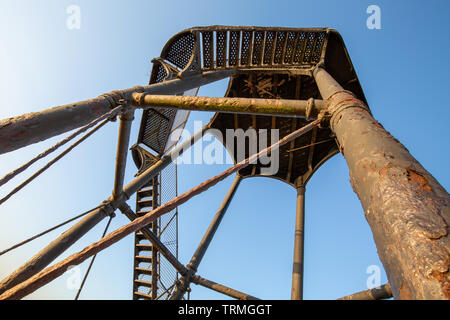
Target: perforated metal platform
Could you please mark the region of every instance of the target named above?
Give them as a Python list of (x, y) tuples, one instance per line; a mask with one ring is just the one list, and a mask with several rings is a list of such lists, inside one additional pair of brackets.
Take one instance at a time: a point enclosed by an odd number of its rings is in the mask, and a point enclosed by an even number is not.
[[(197, 27), (185, 30), (172, 37), (163, 48), (160, 58), (154, 60), (150, 83), (156, 83), (175, 77), (186, 78), (193, 74), (214, 70), (229, 69), (236, 69), (237, 73), (230, 81), (226, 96), (231, 97), (240, 97), (298, 99), (321, 98), (312, 76), (312, 69), (319, 64), (324, 66), (346, 89), (352, 91), (362, 100), (366, 102), (364, 95), (341, 37), (336, 31), (326, 28), (279, 28), (212, 26), (210, 27)], [(280, 169), (273, 177), (291, 184), (301, 175), (306, 181), (322, 163), (339, 151), (329, 129), (317, 129), (280, 149)], [(217, 113), (212, 122), (212, 128), (220, 129), (225, 137), (225, 129), (278, 129), (281, 137), (306, 124), (307, 120), (296, 118), (257, 116)], [(168, 110), (148, 110), (144, 115), (138, 142), (147, 145), (159, 155), (163, 153), (171, 124), (175, 116), (174, 111)], [(260, 175), (261, 165), (256, 164), (238, 172), (244, 177)]]

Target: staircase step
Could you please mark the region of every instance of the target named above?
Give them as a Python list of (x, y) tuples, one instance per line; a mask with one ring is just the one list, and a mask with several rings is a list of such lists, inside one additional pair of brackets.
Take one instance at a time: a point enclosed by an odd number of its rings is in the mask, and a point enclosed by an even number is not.
[(150, 262), (151, 264), (152, 260), (152, 257), (146, 256), (135, 256), (135, 259), (139, 261), (140, 262)]
[(139, 217), (144, 215), (151, 211), (152, 210), (147, 210), (149, 211), (136, 211), (136, 213)]
[(157, 185), (159, 184), (157, 183), (155, 183), (155, 185), (153, 179), (151, 179), (148, 183), (143, 186), (144, 187), (153, 187)]
[(150, 282), (137, 279), (134, 280), (134, 281), (137, 286), (144, 286), (150, 288), (152, 287), (152, 283)]
[(137, 272), (141, 274), (151, 275), (152, 274), (152, 270), (150, 269), (136, 267), (135, 269), (136, 271)]
[(141, 201), (137, 201), (137, 205), (139, 209), (146, 208), (146, 207), (150, 207), (150, 209), (154, 209), (152, 208), (153, 204), (153, 200), (139, 200)]
[(153, 189), (142, 189), (137, 192), (138, 197), (152, 197), (153, 195)]
[(134, 295), (145, 298), (150, 299), (151, 299), (153, 298), (149, 295), (139, 292), (135, 291), (137, 292), (134, 292)]
[[(135, 233), (139, 240), (147, 239), (144, 233), (140, 231), (139, 231)], [(151, 230), (152, 229), (152, 225), (151, 224), (147, 227)]]
[(153, 249), (152, 245), (150, 244), (136, 244), (136, 248), (140, 251), (152, 251)]

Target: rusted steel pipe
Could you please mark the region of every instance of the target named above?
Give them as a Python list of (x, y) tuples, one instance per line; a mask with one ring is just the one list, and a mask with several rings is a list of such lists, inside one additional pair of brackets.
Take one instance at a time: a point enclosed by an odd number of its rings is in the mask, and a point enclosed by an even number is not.
[(218, 292), (240, 300), (261, 300), (253, 296), (246, 294), (234, 289), (228, 287), (209, 280), (208, 280), (197, 275), (196, 275), (192, 277), (192, 282), (196, 284), (200, 285)]
[(104, 98), (96, 98), (76, 103), (56, 107), (38, 112), (34, 112), (6, 119), (0, 121), (0, 154), (10, 152), (28, 145), (42, 141), (52, 137), (83, 126), (114, 108), (110, 101)]
[(313, 73), (322, 96), (327, 99), (328, 111), (331, 117), (330, 126), (336, 136), (349, 168), (351, 185), (361, 201), (367, 220), (371, 228), (378, 252), (387, 274), (395, 299), (450, 299), (450, 237), (448, 232), (450, 224), (449, 194), (430, 173), (426, 171), (404, 146), (383, 128), (372, 116), (367, 107), (350, 92), (346, 91), (321, 67)]
[(199, 265), (205, 254), (224, 216), (235, 193), (241, 181), (241, 175), (237, 174), (231, 186), (212, 221), (202, 239), (190, 261), (187, 267), (187, 272), (179, 281), (179, 283), (170, 298), (172, 300), (179, 300), (182, 298), (189, 287), (192, 275), (194, 275), (197, 270)]
[[(187, 269), (170, 251), (161, 241), (148, 227), (145, 227), (140, 230), (144, 235), (152, 244), (177, 270), (181, 275), (187, 274)], [(127, 203), (123, 202), (119, 207), (119, 210), (124, 214), (132, 221), (139, 217), (134, 212)]]
[(337, 299), (338, 300), (379, 300), (392, 298), (392, 291), (389, 283), (388, 283), (378, 287), (362, 291)]
[(141, 107), (157, 107), (172, 108), (196, 111), (209, 111), (244, 114), (273, 115), (291, 117), (299, 117), (311, 119), (317, 118), (318, 114), (324, 107), (323, 101), (314, 99), (304, 100), (272, 99), (242, 98), (218, 98), (191, 96), (175, 96), (155, 95), (144, 93), (133, 93), (132, 96), (134, 105)]
[(87, 124), (118, 105), (131, 99), (131, 94), (135, 92), (142, 92), (161, 95), (168, 94), (177, 94), (230, 76), (234, 74), (235, 70), (221, 70), (217, 71), (205, 72), (201, 74), (192, 76), (187, 79), (176, 79), (146, 86), (140, 86), (112, 92), (100, 96), (96, 98), (52, 108), (43, 111), (30, 113), (19, 116), (6, 119), (0, 121), (0, 154), (12, 151), (31, 144), (39, 142)]
[(291, 300), (303, 300), (303, 282), (304, 260), (304, 231), (305, 209), (305, 185), (301, 182), (297, 182), (297, 192), (296, 215), (295, 229), (294, 248), (293, 271), (292, 275), (292, 279)]
[(93, 211), (65, 232), (34, 256), (27, 262), (11, 274), (0, 283), (0, 294), (10, 289), (28, 279), (45, 268), (68, 248), (79, 239), (106, 217), (114, 213), (113, 207), (108, 206), (104, 206)]
[[(319, 125), (320, 120), (316, 120), (279, 140), (279, 141), (242, 161), (218, 175), (205, 181), (199, 185), (155, 209), (110, 233), (100, 240), (92, 244), (81, 251), (72, 255), (56, 264), (40, 272), (29, 279), (19, 284), (0, 295), (0, 299), (20, 299), (48, 283), (65, 272), (70, 266), (79, 264), (99, 252), (122, 239), (129, 234), (138, 231), (162, 215), (171, 211), (191, 198), (201, 193), (241, 169), (246, 167), (261, 156), (270, 152), (276, 152), (279, 147), (300, 136), (308, 132)], [(113, 203), (120, 203), (124, 201), (125, 197), (121, 197)], [(138, 189), (143, 185), (137, 184)], [(147, 183), (144, 179), (142, 183)], [(145, 170), (143, 174), (147, 174)]]
[(118, 144), (117, 149), (116, 158), (115, 177), (113, 190), (112, 195), (113, 195), (113, 199), (117, 199), (122, 191), (124, 180), (126, 164), (127, 157), (130, 137), (131, 130), (132, 126), (132, 122), (134, 118), (134, 108), (131, 108), (129, 111), (125, 112), (119, 116), (120, 121), (119, 128)]

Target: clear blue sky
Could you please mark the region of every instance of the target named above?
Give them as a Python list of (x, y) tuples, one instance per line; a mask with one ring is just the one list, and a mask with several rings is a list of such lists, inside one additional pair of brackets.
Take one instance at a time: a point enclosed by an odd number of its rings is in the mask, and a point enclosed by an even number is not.
[[(450, 48), (448, 38), (450, 5), (448, 1), (262, 1), (61, 1), (10, 1), (0, 2), (0, 119), (97, 96), (112, 90), (147, 84), (151, 68), (150, 59), (158, 56), (165, 42), (174, 34), (185, 28), (217, 24), (228, 25), (299, 27), (330, 27), (339, 31), (343, 37), (374, 116), (448, 189), (450, 181), (448, 132), (449, 106), (447, 99)], [(198, 271), (200, 275), (261, 298), (290, 299), (295, 212), (295, 189), (281, 182), (266, 178), (251, 178), (243, 181)], [(367, 268), (371, 265), (382, 267), (359, 201), (350, 186), (347, 165), (340, 153), (322, 166), (307, 185), (304, 299), (334, 299), (366, 288)], [(118, 122), (108, 125), (14, 197), (0, 207), (0, 250), (97, 205), (110, 194), (112, 189)], [(131, 299), (133, 236), (128, 237), (99, 254), (81, 298), (86, 299)], [(180, 261), (187, 263), (232, 182), (232, 177), (180, 207)], [(6, 276), (62, 231), (57, 231), (0, 258), (0, 279)], [(228, 165), (184, 165), (179, 167), (179, 194), (225, 169)], [(62, 138), (62, 136), (0, 156), (0, 176), (5, 174)], [(67, 276), (63, 276), (32, 294), (27, 299), (73, 299), (76, 291), (66, 289)], [(73, 4), (81, 8), (81, 29), (69, 30), (66, 26), (66, 8)], [(373, 3), (381, 8), (381, 30), (368, 30), (366, 8)], [(80, 250), (101, 236), (105, 220), (60, 258)], [(222, 82), (200, 89), (199, 96), (224, 96), (226, 83)], [(191, 298), (196, 299), (214, 299), (225, 297), (193, 284)], [(211, 114), (192, 112), (188, 128), (192, 130), (193, 120), (208, 120)], [(12, 187), (25, 179), (25, 173), (0, 189), (0, 195), (6, 194)], [(136, 169), (129, 156), (126, 180), (130, 182)], [(109, 230), (127, 223), (127, 219), (118, 214)], [(132, 142), (136, 141), (139, 119), (134, 123)], [(382, 270), (382, 283), (388, 281)]]

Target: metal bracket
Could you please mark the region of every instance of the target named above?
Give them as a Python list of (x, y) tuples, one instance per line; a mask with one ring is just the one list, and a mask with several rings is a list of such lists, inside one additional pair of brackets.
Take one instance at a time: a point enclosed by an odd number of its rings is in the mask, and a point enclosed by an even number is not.
[(151, 60), (151, 62), (155, 64), (156, 63), (160, 64), (164, 69), (167, 75), (164, 80), (168, 80), (176, 78), (179, 72), (179, 70), (175, 67), (162, 58), (160, 57), (158, 57)]
[(180, 79), (184, 79), (194, 75), (201, 74), (202, 72), (201, 67), (200, 38), (200, 33), (201, 32), (197, 31), (195, 33), (194, 31), (195, 39), (193, 51), (193, 52), (189, 61), (185, 68), (182, 71), (178, 72), (177, 77)]
[(115, 209), (114, 207), (109, 200), (105, 200), (102, 202), (102, 206), (100, 209), (103, 214), (107, 217), (115, 217)]

